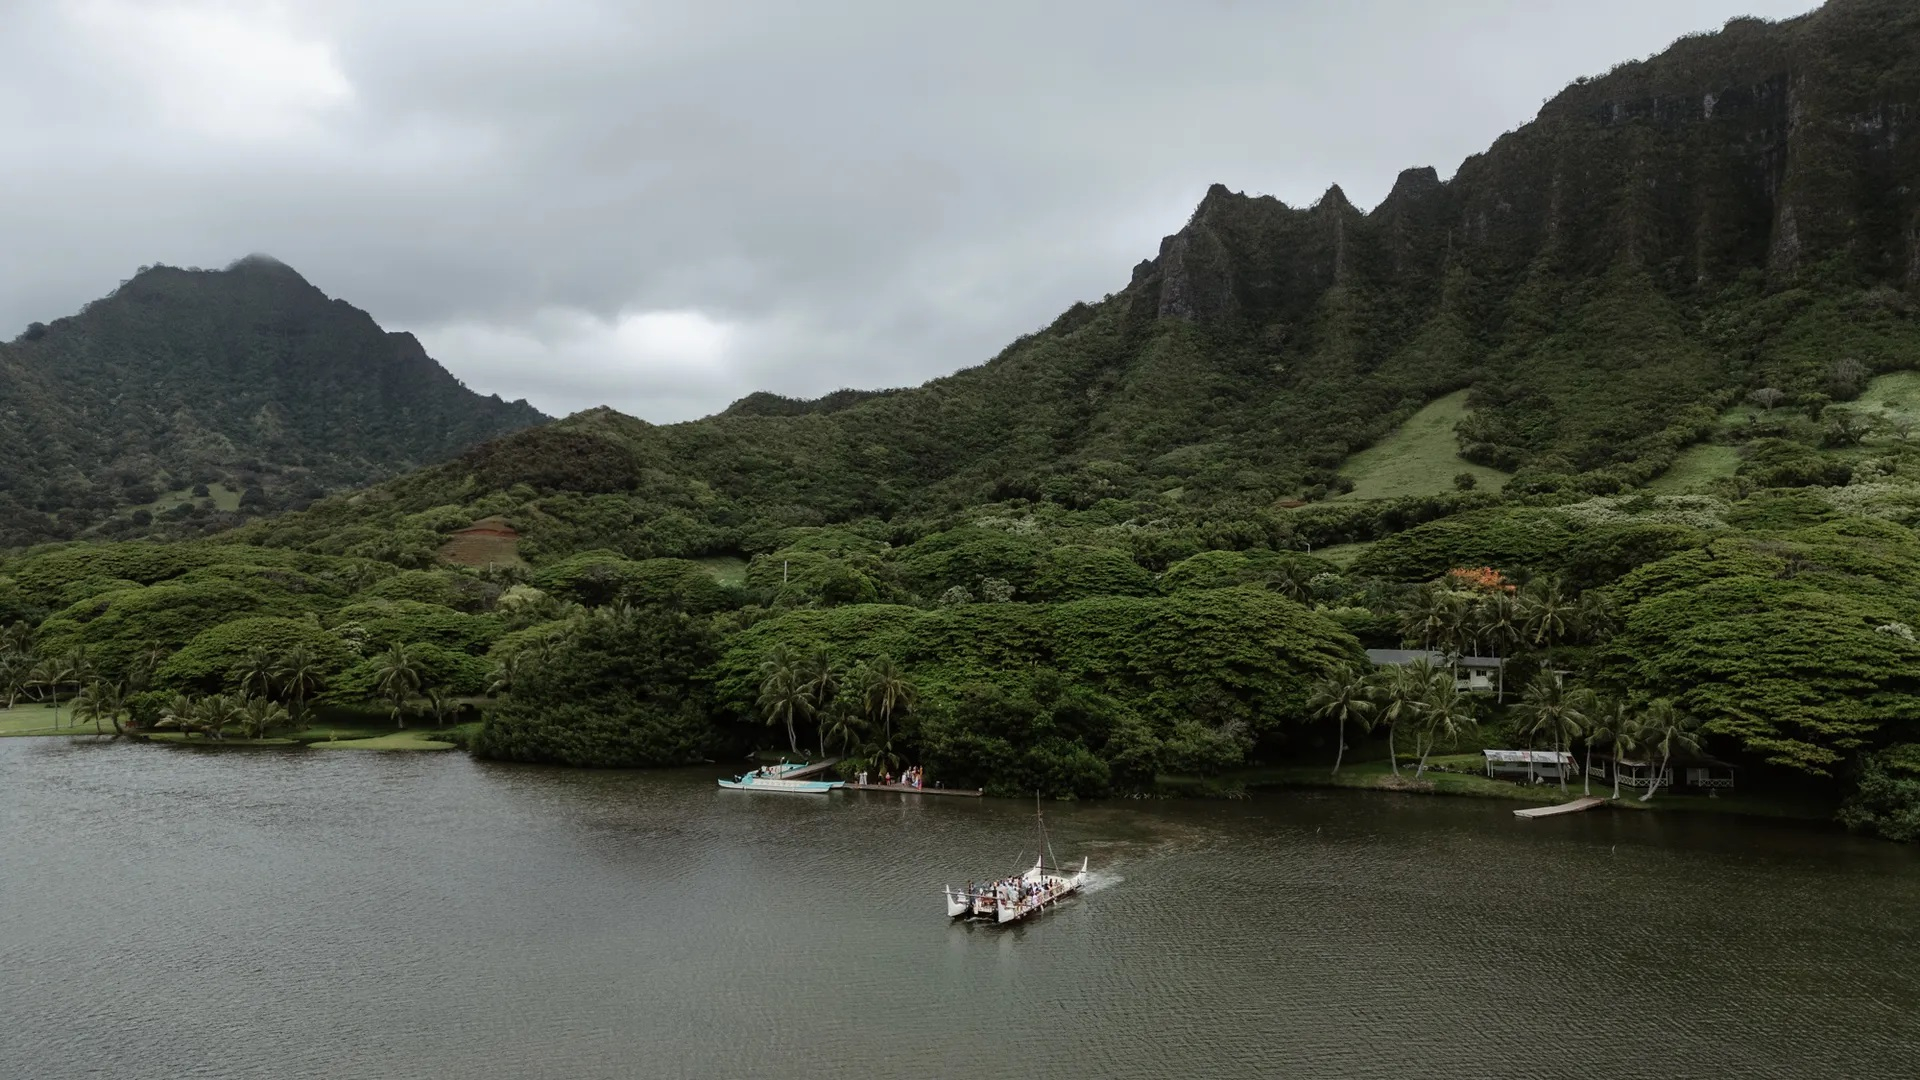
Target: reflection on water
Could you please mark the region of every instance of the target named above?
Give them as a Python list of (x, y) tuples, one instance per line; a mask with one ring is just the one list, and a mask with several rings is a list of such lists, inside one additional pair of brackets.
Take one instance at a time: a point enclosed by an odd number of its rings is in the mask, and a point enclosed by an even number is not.
[(1091, 855), (1096, 873), (1086, 892), (1039, 919), (1005, 928), (945, 920), (941, 886), (1022, 870), (1035, 854), (1031, 804), (852, 792), (823, 797), (721, 792), (707, 773), (601, 773), (490, 766), (457, 755), (181, 752), (176, 748), (0, 739), (0, 1077), (313, 1077), (946, 1076), (1677, 1077), (1911, 1077), (1920, 1031), (1915, 1013), (1920, 864), (1913, 851), (1802, 826), (1616, 812), (1520, 823), (1499, 803), (1326, 792), (1224, 803), (1048, 805), (1049, 832), (1062, 861)]

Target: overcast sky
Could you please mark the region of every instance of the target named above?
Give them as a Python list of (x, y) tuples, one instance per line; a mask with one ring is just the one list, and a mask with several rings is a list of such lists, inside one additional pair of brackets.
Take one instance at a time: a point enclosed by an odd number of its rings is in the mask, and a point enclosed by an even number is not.
[(1211, 182), (1305, 206), (1336, 182), (1363, 209), (1382, 199), (1401, 168), (1432, 164), (1445, 177), (1568, 83), (1740, 14), (1784, 18), (1816, 7), (1812, 0), (996, 0), (288, 0), (0, 0), (0, 339), (107, 292), (143, 262), (218, 267), (252, 251), (272, 254), (392, 329), (412, 330), (466, 384), (560, 414), (604, 403), (657, 422), (702, 416), (757, 388), (810, 397), (838, 388), (908, 385), (982, 361), (1071, 305), (1124, 287), (1131, 267), (1180, 226)]

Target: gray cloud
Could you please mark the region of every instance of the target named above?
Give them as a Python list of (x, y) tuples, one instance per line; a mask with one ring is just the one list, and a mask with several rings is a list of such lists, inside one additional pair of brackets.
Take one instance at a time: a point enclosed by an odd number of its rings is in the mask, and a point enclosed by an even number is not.
[(0, 332), (69, 312), (147, 262), (219, 266), (248, 251), (268, 251), (394, 329), (411, 330), (468, 385), (563, 413), (603, 402), (658, 422), (701, 416), (756, 388), (811, 396), (843, 386), (907, 385), (982, 361), (1072, 303), (1117, 289), (1214, 182), (1306, 205), (1336, 181), (1359, 206), (1373, 205), (1403, 167), (1432, 164), (1446, 176), (1567, 83), (1743, 13), (1780, 18), (1810, 10), (1813, 0), (1496, 0), (1457, 6), (1417, 0), (978, 3), (542, 0), (14, 0), (0, 18), (14, 49), (0, 78)]

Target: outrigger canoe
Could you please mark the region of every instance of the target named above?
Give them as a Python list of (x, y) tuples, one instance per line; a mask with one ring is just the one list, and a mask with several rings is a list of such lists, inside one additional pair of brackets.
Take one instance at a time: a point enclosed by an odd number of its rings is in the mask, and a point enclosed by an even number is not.
[(776, 766), (768, 766), (728, 780), (719, 779), (719, 786), (725, 789), (796, 793), (826, 793), (843, 786), (844, 781), (818, 781), (785, 779), (783, 774), (806, 768), (805, 764), (783, 764)]

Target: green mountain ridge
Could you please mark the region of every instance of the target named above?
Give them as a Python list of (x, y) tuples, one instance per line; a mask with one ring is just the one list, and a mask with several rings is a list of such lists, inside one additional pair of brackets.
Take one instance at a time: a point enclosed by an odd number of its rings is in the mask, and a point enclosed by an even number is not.
[[(1181, 505), (1255, 508), (1338, 493), (1340, 465), (1436, 397), (1470, 388), (1461, 452), (1474, 463), (1516, 473), (1516, 490), (1609, 493), (1641, 485), (1667, 469), (1680, 449), (1708, 435), (1717, 414), (1760, 385), (1796, 394), (1819, 390), (1836, 360), (1853, 359), (1872, 373), (1920, 366), (1913, 291), (1920, 286), (1920, 108), (1920, 11), (1888, 0), (1837, 0), (1814, 14), (1779, 24), (1747, 19), (1571, 88), (1444, 183), (1431, 168), (1408, 170), (1372, 212), (1359, 213), (1336, 187), (1305, 210), (1215, 187), (1118, 294), (1070, 310), (986, 363), (905, 391), (840, 391), (812, 403), (753, 394), (717, 416), (685, 424), (617, 428), (630, 492), (645, 474), (790, 525), (941, 511), (1016, 498), (1082, 507), (1178, 491)], [(615, 430), (594, 417), (518, 439), (516, 453), (543, 458), (542, 441)]]
[(0, 349), (0, 435), (11, 448), (0, 474), (0, 546), (83, 535), (176, 534), (231, 524), (235, 517), (191, 496), (194, 485), (224, 485), (245, 495), (245, 509), (253, 513), (303, 504), (328, 491), (357, 487), (436, 460), (482, 441), (547, 419), (530, 405), (473, 393), (433, 360), (410, 334), (385, 332), (364, 312), (329, 298), (279, 261), (254, 255), (218, 272), (149, 266), (75, 315), (31, 327)]
[[(0, 563), (0, 619), (31, 629), (13, 669), (52, 678), (60, 657), (154, 683), (129, 708), (151, 721), (176, 693), (245, 692), (271, 660), (250, 646), (303, 650), (331, 703), (405, 717), (412, 685), (440, 716), (452, 694), (493, 697), (471, 748), (487, 757), (577, 765), (671, 765), (805, 740), (878, 770), (914, 761), (947, 784), (1086, 797), (1232, 787), (1241, 766), (1314, 766), (1418, 748), (1563, 745), (1569, 728), (1542, 720), (1551, 699), (1588, 709), (1582, 749), (1611, 747), (1591, 727), (1607, 720), (1635, 753), (1655, 754), (1652, 722), (1737, 765), (1763, 799), (1805, 797), (1860, 830), (1920, 840), (1920, 374), (1920, 7), (1890, 0), (1833, 0), (1814, 14), (1778, 24), (1745, 19), (1571, 88), (1448, 180), (1413, 169), (1367, 214), (1335, 190), (1304, 210), (1215, 188), (1118, 293), (1074, 307), (985, 363), (907, 390), (841, 391), (810, 402), (757, 393), (702, 421), (657, 426), (604, 407), (507, 434), (382, 483), (194, 542), (45, 545)], [(1510, 661), (1504, 702), (1374, 673), (1365, 683), (1402, 741), (1359, 737), (1369, 711), (1328, 713), (1328, 700), (1357, 701), (1367, 648), (1495, 649)]]

